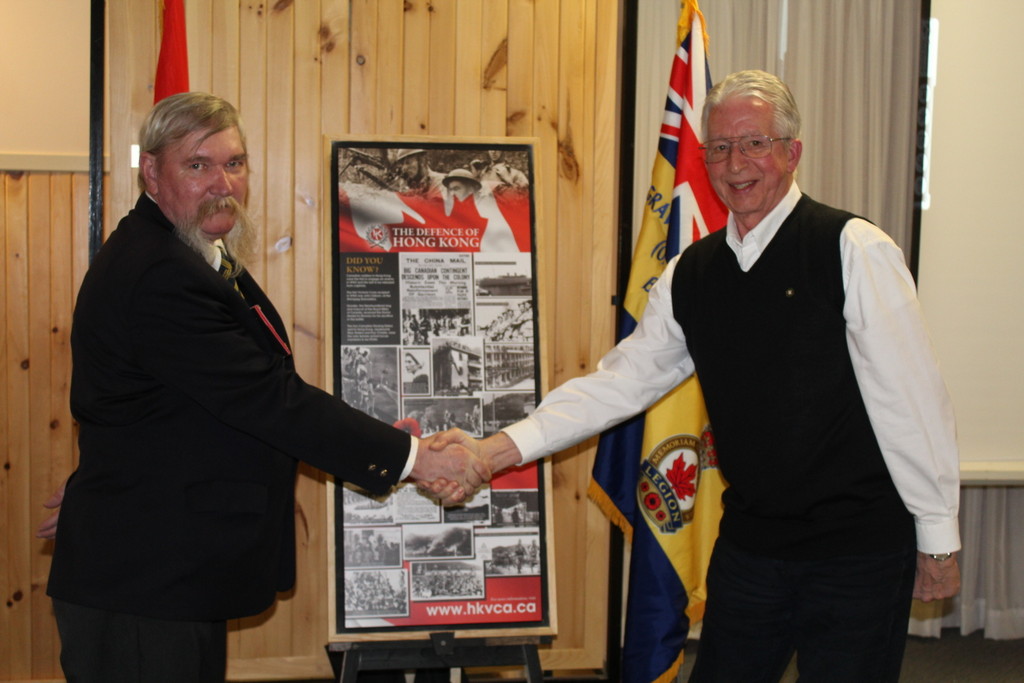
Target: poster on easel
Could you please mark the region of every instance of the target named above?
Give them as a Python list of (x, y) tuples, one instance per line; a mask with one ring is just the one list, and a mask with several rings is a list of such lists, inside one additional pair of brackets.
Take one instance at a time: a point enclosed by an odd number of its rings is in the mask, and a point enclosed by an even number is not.
[[(328, 140), (331, 186), (331, 358), (334, 392), (352, 406), (421, 438), (456, 427), (480, 439), (526, 416), (536, 407), (540, 390), (540, 350), (537, 313), (535, 139), (376, 138)], [(445, 508), (406, 482), (385, 496), (374, 496), (347, 483), (328, 486), (331, 622), (332, 640), (423, 638), (423, 631), (454, 631), (457, 635), (548, 634), (554, 633), (549, 507), (549, 465), (544, 461), (502, 472), (462, 505)]]

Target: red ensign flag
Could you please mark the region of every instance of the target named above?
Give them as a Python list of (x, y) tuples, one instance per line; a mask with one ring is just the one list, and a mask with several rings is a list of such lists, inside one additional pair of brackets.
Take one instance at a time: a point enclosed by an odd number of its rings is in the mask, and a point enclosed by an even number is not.
[(162, 38), (154, 86), (154, 104), (166, 97), (177, 93), (189, 91), (188, 61), (184, 4), (184, 0), (163, 0)]

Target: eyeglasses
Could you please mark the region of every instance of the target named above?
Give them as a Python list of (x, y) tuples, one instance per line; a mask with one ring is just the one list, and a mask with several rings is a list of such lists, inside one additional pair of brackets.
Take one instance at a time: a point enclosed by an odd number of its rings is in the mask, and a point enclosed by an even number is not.
[(705, 152), (705, 162), (710, 163), (716, 163), (726, 160), (730, 156), (733, 145), (738, 145), (740, 152), (748, 158), (763, 158), (770, 154), (773, 141), (787, 141), (793, 138), (789, 137), (772, 138), (765, 135), (749, 135), (735, 138), (723, 138), (710, 140), (698, 149)]

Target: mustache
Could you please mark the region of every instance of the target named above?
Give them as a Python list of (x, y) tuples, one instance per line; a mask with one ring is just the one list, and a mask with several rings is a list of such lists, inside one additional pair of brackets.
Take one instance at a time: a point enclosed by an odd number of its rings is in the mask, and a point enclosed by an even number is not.
[(218, 199), (213, 199), (204, 201), (198, 206), (195, 220), (200, 223), (211, 216), (225, 210), (229, 210), (233, 216), (240, 216), (244, 211), (244, 207), (236, 200), (232, 197), (225, 197)]
[(206, 219), (216, 214), (228, 211), (234, 220), (234, 226), (223, 240), (228, 251), (236, 260), (237, 268), (236, 273), (240, 274), (246, 269), (249, 262), (255, 255), (258, 237), (255, 225), (245, 206), (232, 197), (205, 200), (197, 206), (193, 215), (174, 228), (179, 238), (205, 259), (209, 254), (209, 243), (202, 232), (201, 226)]

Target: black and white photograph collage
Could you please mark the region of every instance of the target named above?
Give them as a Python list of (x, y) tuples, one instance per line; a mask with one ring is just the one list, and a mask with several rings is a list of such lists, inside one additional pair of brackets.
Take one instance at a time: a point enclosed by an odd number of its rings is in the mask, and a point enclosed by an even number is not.
[(398, 316), (397, 345), (342, 344), (339, 355), (342, 397), (349, 404), (378, 419), (393, 424), (419, 437), (457, 427), (476, 437), (482, 437), (526, 416), (534, 408), (535, 380), (534, 308), (532, 294), (532, 266), (530, 253), (417, 253), (388, 254), (387, 259), (396, 259), (398, 302), (379, 303), (377, 307)]
[[(386, 307), (400, 313), (399, 345), (342, 345), (340, 351), (342, 394), (346, 403), (421, 437), (456, 427), (478, 437), (489, 435), (529, 414), (535, 407), (535, 354), (532, 264), (530, 253), (457, 253), (420, 252), (388, 255), (396, 260), (398, 304)], [(540, 505), (539, 490), (493, 490), (486, 486), (463, 505), (445, 509), (410, 485), (401, 486), (387, 498), (374, 498), (352, 487), (339, 487), (343, 526), (344, 604), (346, 624), (359, 619), (410, 616), (410, 603), (486, 599), (487, 578), (541, 574)]]
[(464, 506), (443, 508), (421, 494), (412, 484), (401, 485), (388, 497), (375, 498), (347, 485), (334, 489), (341, 498), (336, 505), (343, 510), (344, 607), (346, 624), (354, 626), (353, 619), (407, 617), (413, 602), (487, 600), (487, 580), (494, 577), (537, 576), (541, 574), (540, 503), (539, 490), (492, 490), (487, 487), (476, 493)]

